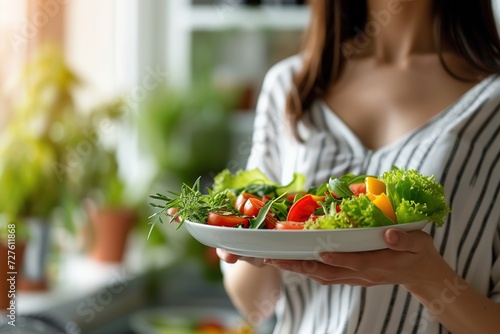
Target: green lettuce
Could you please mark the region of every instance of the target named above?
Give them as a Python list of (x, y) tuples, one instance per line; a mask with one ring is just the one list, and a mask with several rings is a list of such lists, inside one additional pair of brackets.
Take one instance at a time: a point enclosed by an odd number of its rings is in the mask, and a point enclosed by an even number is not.
[(386, 189), (387, 195), (393, 207), (399, 224), (425, 220), (435, 223), (438, 227), (443, 225), (447, 215), (451, 210), (445, 201), (444, 190), (442, 186), (439, 182), (435, 181), (434, 176), (425, 176), (419, 173), (415, 170), (405, 170), (401, 168), (395, 168), (382, 174), (380, 178), (386, 185)]
[(389, 218), (364, 194), (360, 194), (359, 197), (354, 196), (343, 198), (340, 207), (341, 211), (333, 214), (331, 214), (335, 207), (330, 208), (330, 214), (318, 217), (315, 222), (309, 220), (306, 224), (306, 228), (311, 229), (328, 229), (349, 228), (370, 227), (374, 227), (390, 225), (394, 225), (394, 222)]
[(299, 173), (294, 173), (292, 181), (286, 185), (279, 184), (268, 179), (267, 176), (258, 169), (245, 170), (241, 170), (233, 174), (228, 169), (227, 168), (214, 177), (214, 183), (212, 188), (214, 192), (219, 192), (227, 189), (231, 189), (237, 193), (244, 191), (261, 196), (272, 194), (271, 195), (279, 196), (284, 193), (302, 191), (304, 188), (305, 180), (305, 176)]
[(388, 217), (364, 194), (360, 194), (359, 197), (354, 196), (350, 198), (344, 198), (340, 204), (341, 212), (346, 215), (351, 219), (357, 223), (357, 227), (373, 227), (390, 225), (394, 225), (394, 222)]
[(214, 192), (219, 192), (228, 189), (237, 189), (245, 187), (250, 184), (274, 184), (267, 177), (267, 176), (258, 169), (246, 170), (242, 170), (238, 171), (233, 175), (229, 169), (225, 169), (214, 177), (214, 182), (212, 188)]

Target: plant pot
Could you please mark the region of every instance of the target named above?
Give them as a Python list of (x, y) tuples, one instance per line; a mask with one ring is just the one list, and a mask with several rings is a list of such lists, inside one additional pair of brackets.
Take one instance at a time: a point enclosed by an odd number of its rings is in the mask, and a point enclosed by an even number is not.
[(19, 290), (24, 291), (44, 291), (48, 289), (47, 268), (47, 258), (50, 248), (50, 238), (51, 226), (46, 219), (38, 218), (29, 218), (24, 221), (27, 228), (29, 237), (24, 254), (22, 275), (20, 275), (19, 284)]
[[(17, 291), (18, 279), (22, 270), (23, 261), (25, 246), (25, 242), (16, 240), (15, 249), (10, 249), (11, 253), (7, 252), (9, 251), (8, 244), (0, 241), (0, 269), (0, 281), (2, 282), (0, 285), (0, 313), (7, 312), (7, 309), (10, 305), (10, 301), (13, 300), (11, 290)], [(15, 261), (15, 268), (11, 271), (17, 274), (8, 274), (11, 272), (8, 268), (9, 262), (9, 255), (12, 255), (13, 251), (15, 254), (14, 263)], [(10, 286), (12, 282), (13, 286)]]
[(96, 261), (110, 263), (121, 263), (123, 259), (127, 244), (127, 240), (132, 227), (136, 220), (136, 215), (135, 211), (125, 208), (113, 208), (87, 209), (92, 229), (92, 236), (90, 257)]

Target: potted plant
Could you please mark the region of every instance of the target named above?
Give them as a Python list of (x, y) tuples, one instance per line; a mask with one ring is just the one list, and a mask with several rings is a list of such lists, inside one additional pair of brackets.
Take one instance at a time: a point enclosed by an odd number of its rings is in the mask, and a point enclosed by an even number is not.
[(66, 145), (73, 140), (72, 129), (65, 127), (76, 114), (76, 109), (73, 101), (72, 92), (79, 80), (65, 64), (61, 50), (53, 45), (47, 45), (28, 63), (21, 78), (20, 86), (22, 98), (15, 106), (6, 125), (0, 134), (0, 183), (2, 187), (0, 194), (0, 203), (1, 213), (5, 215), (8, 221), (26, 227), (30, 236), (26, 251), (23, 272), (20, 282), (21, 289), (45, 289), (47, 285), (45, 270), (45, 256), (49, 248), (50, 221), (52, 212), (60, 203), (66, 186), (64, 173), (59, 172), (60, 166), (66, 166), (68, 157), (65, 152)]
[[(72, 196), (83, 203), (89, 224), (86, 229), (90, 258), (100, 262), (122, 262), (126, 248), (128, 236), (138, 216), (136, 204), (128, 198), (126, 190), (126, 183), (120, 172), (120, 165), (117, 155), (117, 149), (115, 143), (106, 142), (106, 133), (111, 137), (117, 132), (124, 117), (123, 110), (125, 106), (124, 102), (118, 99), (117, 100), (105, 103), (95, 108), (90, 114), (83, 126), (88, 138), (91, 138), (92, 147), (88, 154), (82, 156), (77, 180), (72, 182)], [(102, 124), (106, 124), (106, 131), (102, 130)]]
[(11, 312), (8, 310), (16, 307), (13, 293), (17, 288), (17, 283), (19, 275), (22, 269), (24, 252), (26, 245), (26, 236), (23, 227), (16, 223), (8, 220), (4, 214), (0, 218), (0, 269), (0, 281), (4, 283), (0, 285), (0, 313)]

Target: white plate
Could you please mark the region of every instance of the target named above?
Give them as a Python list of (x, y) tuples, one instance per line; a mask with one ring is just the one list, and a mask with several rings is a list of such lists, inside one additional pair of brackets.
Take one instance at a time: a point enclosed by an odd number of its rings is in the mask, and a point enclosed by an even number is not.
[(407, 231), (420, 230), (428, 223), (425, 221), (380, 227), (324, 230), (276, 230), (229, 228), (185, 221), (184, 226), (193, 237), (203, 244), (212, 247), (222, 248), (236, 255), (260, 258), (283, 259), (302, 259), (307, 260), (318, 259), (321, 252), (354, 252), (367, 251), (387, 248), (383, 238), (384, 231), (390, 228), (395, 228)]

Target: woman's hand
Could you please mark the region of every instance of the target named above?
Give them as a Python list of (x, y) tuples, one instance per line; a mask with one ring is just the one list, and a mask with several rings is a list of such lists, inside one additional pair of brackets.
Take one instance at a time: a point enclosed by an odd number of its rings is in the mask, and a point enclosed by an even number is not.
[(429, 283), (439, 278), (439, 269), (435, 265), (448, 267), (433, 245), (431, 236), (421, 231), (417, 231), (408, 233), (397, 229), (390, 229), (385, 232), (384, 236), (388, 249), (364, 252), (344, 253), (339, 252), (329, 253), (322, 253), (319, 261), (312, 263), (306, 261), (272, 260), (266, 260), (265, 263), (273, 265), (280, 269), (300, 273), (322, 284), (343, 284), (367, 286), (390, 284), (400, 284), (407, 285)]
[(218, 248), (217, 247), (216, 252), (219, 258), (227, 263), (233, 264), (240, 260), (243, 261), (247, 262), (251, 264), (256, 267), (260, 268), (264, 266), (264, 259), (247, 257), (244, 257), (233, 254), (223, 249)]
[[(388, 249), (374, 251), (353, 253), (322, 253), (320, 261), (300, 261), (268, 260), (264, 262), (283, 270), (288, 270), (302, 274), (322, 284), (343, 284), (365, 286), (370, 286), (390, 284), (399, 284), (403, 286), (429, 310), (451, 333), (497, 333), (500, 326), (500, 306), (479, 293), (453, 271), (440, 255), (433, 245), (431, 237), (422, 231), (406, 232), (395, 229), (390, 229), (385, 232), (384, 236)], [(437, 310), (432, 307), (434, 301), (448, 298), (443, 302), (444, 308)], [(450, 285), (456, 291), (450, 295)]]

